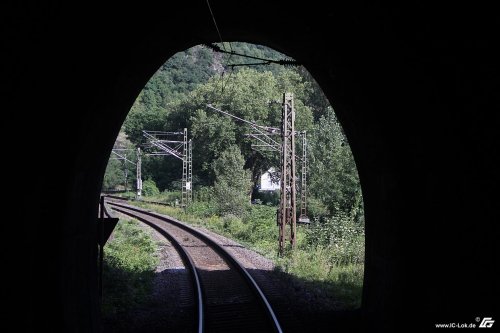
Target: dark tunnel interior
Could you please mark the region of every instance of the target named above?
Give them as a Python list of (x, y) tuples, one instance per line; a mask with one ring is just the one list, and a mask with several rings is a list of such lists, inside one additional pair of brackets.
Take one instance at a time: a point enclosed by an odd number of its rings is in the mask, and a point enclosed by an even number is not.
[[(334, 107), (351, 146), (362, 184), (366, 218), (366, 260), (362, 308), (354, 313), (333, 313), (330, 328), (340, 332), (356, 330), (388, 332), (411, 326), (425, 332), (441, 322), (475, 322), (475, 318), (498, 315), (497, 205), (499, 126), (498, 55), (496, 48), (498, 21), (492, 9), (477, 5), (429, 6), (424, 3), (387, 6), (368, 2), (310, 2), (294, 5), (284, 1), (267, 2), (258, 0), (251, 2), (216, 1), (212, 6), (224, 39), (266, 45), (297, 59), (313, 75)], [(205, 1), (193, 3), (179, 2), (162, 4), (78, 5), (72, 3), (12, 4), (2, 13), (4, 45), (2, 60), (4, 106), (3, 135), (6, 144), (8, 204), (16, 219), (5, 219), (7, 264), (13, 304), (13, 325), (23, 331), (99, 332), (96, 254), (96, 218), (102, 178), (114, 140), (135, 98), (159, 66), (175, 53), (195, 45), (219, 40)]]

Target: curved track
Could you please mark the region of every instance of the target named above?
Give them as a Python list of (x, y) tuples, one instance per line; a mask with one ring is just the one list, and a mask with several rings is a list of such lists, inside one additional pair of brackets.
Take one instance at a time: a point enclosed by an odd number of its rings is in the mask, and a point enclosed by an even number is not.
[(198, 332), (282, 332), (281, 327), (267, 299), (253, 278), (237, 260), (208, 236), (172, 218), (135, 207), (110, 201), (106, 203), (114, 210), (137, 219), (153, 227), (172, 242), (183, 258), (187, 269), (191, 270), (198, 303)]

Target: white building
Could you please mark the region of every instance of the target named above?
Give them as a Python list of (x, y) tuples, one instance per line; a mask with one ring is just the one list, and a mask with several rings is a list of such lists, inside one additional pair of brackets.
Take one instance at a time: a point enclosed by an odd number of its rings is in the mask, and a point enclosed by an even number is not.
[(279, 190), (280, 188), (280, 182), (278, 179), (277, 183), (272, 181), (271, 174), (271, 173), (275, 173), (275, 168), (271, 168), (260, 176), (260, 191), (272, 191)]

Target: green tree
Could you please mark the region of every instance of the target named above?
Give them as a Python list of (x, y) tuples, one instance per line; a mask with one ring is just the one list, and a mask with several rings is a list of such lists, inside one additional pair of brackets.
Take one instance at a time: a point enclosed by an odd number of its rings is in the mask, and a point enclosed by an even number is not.
[(341, 211), (347, 213), (358, 212), (360, 204), (362, 207), (361, 192), (356, 166), (349, 146), (341, 128), (332, 110), (325, 115), (321, 117), (311, 133), (309, 141), (309, 154), (310, 158), (309, 171), (309, 192), (312, 197), (318, 200), (328, 208), (328, 215), (335, 215)]
[[(130, 139), (133, 142), (137, 145), (142, 143), (145, 141), (142, 130), (162, 130), (164, 124), (164, 120), (167, 116), (167, 110), (162, 108), (152, 107), (151, 108), (141, 102), (136, 102), (132, 108), (123, 126), (123, 129)], [(143, 93), (137, 98), (140, 100)]]
[(242, 216), (249, 205), (250, 197), (249, 195), (251, 187), (250, 175), (249, 171), (244, 169), (244, 159), (238, 147), (232, 144), (224, 151), (218, 159), (214, 161), (213, 167), (215, 172), (216, 178), (214, 187), (214, 191), (217, 202), (218, 210), (221, 215), (229, 215)]
[(143, 182), (143, 188), (142, 193), (143, 191), (144, 196), (152, 196), (159, 195), (160, 192), (154, 181), (150, 178), (149, 178)]
[(170, 105), (183, 98), (200, 84), (207, 82), (209, 78), (217, 73), (217, 59), (211, 50), (198, 46), (196, 46), (185, 51), (177, 53), (161, 66), (148, 82), (137, 98), (125, 122), (124, 127), (131, 140), (137, 144), (143, 141), (142, 134), (142, 130), (160, 130), (164, 127), (165, 119), (168, 113)]
[(330, 108), (331, 108), (330, 103), (320, 87), (309, 72), (303, 67), (298, 67), (297, 72), (302, 78), (302, 80), (308, 83), (308, 88), (307, 92), (304, 96), (303, 102), (310, 108), (314, 116), (314, 122), (317, 122), (321, 116), (326, 116)]
[[(208, 108), (206, 104), (211, 104), (220, 109), (240, 118), (266, 126), (281, 127), (281, 105), (271, 102), (281, 100), (284, 90), (293, 92), (297, 95), (294, 99), (296, 112), (296, 130), (310, 130), (313, 125), (313, 118), (311, 110), (301, 102), (300, 97), (308, 93), (308, 85), (302, 81), (301, 76), (291, 70), (283, 70), (277, 79), (271, 72), (260, 72), (253, 69), (241, 69), (222, 81), (220, 78), (213, 78), (205, 84), (201, 85), (185, 98), (173, 106), (169, 113), (165, 129), (174, 130), (184, 127), (190, 128), (193, 135), (194, 147), (193, 155), (198, 157), (194, 161), (194, 171), (203, 175), (209, 185), (213, 184), (215, 175), (211, 169), (212, 163), (229, 144), (236, 144), (240, 149), (245, 159), (245, 167), (251, 171), (254, 184), (256, 184), (260, 174), (272, 166), (276, 166), (279, 162), (279, 154), (275, 153), (269, 154), (256, 153), (251, 147), (253, 140), (244, 135), (252, 131), (250, 127), (244, 124)], [(225, 86), (222, 94), (222, 82)]]
[[(309, 167), (309, 207), (315, 216), (333, 216), (340, 212), (354, 216), (363, 216), (362, 200), (356, 168), (350, 149), (328, 101), (310, 74), (303, 67), (295, 68), (272, 65), (268, 66), (236, 67), (232, 71), (226, 64), (246, 62), (245, 58), (220, 54), (200, 45), (175, 55), (159, 69), (147, 84), (137, 99), (124, 125), (124, 129), (133, 143), (138, 145), (144, 142), (142, 130), (156, 130), (177, 131), (186, 127), (193, 140), (193, 174), (199, 179), (195, 185), (213, 186), (217, 179), (217, 173), (214, 167), (228, 147), (235, 145), (242, 155), (244, 168), (251, 174), (252, 183), (256, 185), (261, 173), (272, 167), (279, 170), (280, 160), (278, 152), (257, 152), (252, 149), (253, 140), (244, 135), (252, 130), (247, 126), (208, 108), (206, 104), (211, 104), (238, 117), (263, 125), (281, 127), (281, 101), (283, 92), (293, 92), (294, 98), (297, 131), (308, 130), (310, 162)], [(153, 179), (160, 190), (177, 188), (181, 174), (180, 161), (167, 157), (143, 157), (143, 177)], [(284, 59), (284, 55), (263, 46), (244, 43), (230, 43), (235, 52), (271, 59)], [(113, 173), (111, 169), (104, 184), (111, 184)], [(300, 140), (297, 140), (297, 155), (301, 154)], [(114, 175), (119, 175), (115, 164)]]
[[(134, 165), (124, 160), (118, 160), (115, 154), (111, 153), (105, 173), (103, 183), (103, 188), (107, 190), (114, 190), (125, 189), (125, 183), (127, 183), (127, 189), (131, 189), (135, 187), (135, 181), (136, 169)], [(136, 161), (135, 147), (124, 132), (120, 132), (115, 142), (114, 149), (128, 149), (119, 152), (122, 156), (126, 156), (129, 161)]]
[(112, 190), (116, 189), (124, 184), (123, 177), (124, 172), (123, 171), (123, 166), (121, 162), (117, 160), (111, 160), (111, 158), (108, 162), (105, 173), (103, 181), (103, 189), (108, 190)]

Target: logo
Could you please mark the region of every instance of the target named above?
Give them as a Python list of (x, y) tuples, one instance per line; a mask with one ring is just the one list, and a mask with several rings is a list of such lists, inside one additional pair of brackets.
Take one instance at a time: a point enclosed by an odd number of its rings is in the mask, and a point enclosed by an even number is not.
[(481, 328), (491, 328), (493, 325), (495, 321), (490, 317), (484, 317), (480, 325), (478, 326)]

